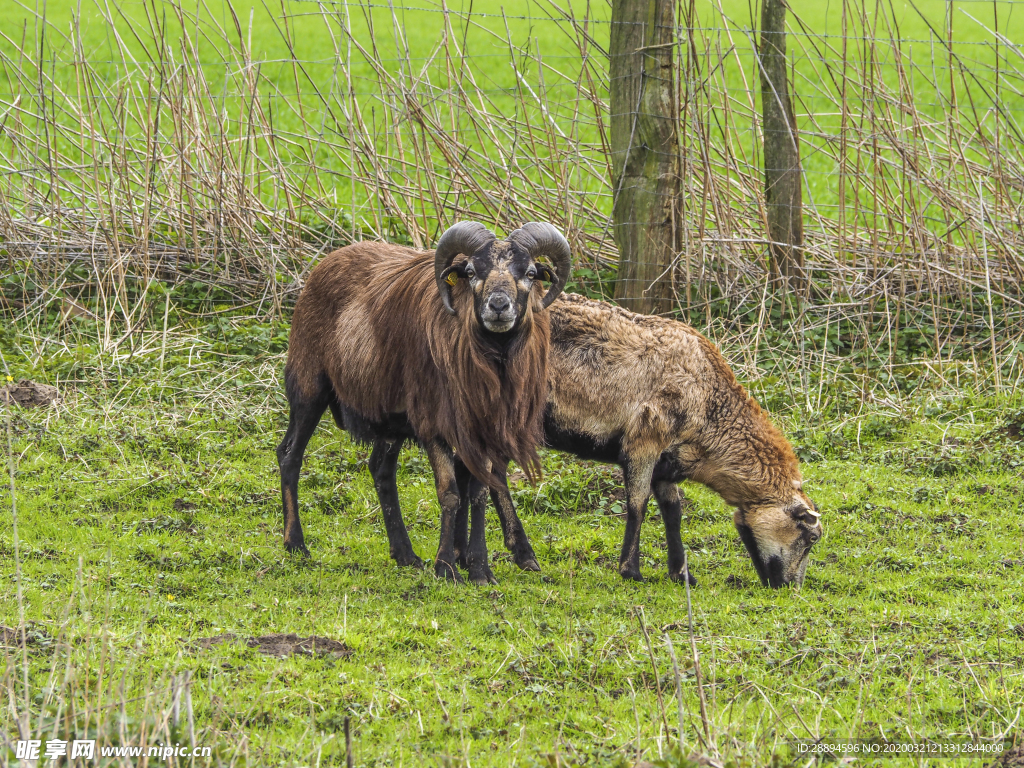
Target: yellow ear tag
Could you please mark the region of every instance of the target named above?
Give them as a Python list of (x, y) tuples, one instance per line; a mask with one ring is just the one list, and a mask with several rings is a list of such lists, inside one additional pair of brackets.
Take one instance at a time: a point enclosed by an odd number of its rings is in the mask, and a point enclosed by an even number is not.
[(450, 272), (445, 281), (447, 284), (454, 287), (457, 283), (459, 278), (456, 272)]

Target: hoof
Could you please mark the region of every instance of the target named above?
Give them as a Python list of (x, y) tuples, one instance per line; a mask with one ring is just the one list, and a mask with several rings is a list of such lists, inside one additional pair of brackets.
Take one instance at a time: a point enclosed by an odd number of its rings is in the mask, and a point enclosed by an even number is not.
[(674, 582), (681, 585), (684, 585), (688, 579), (690, 586), (697, 586), (698, 582), (692, 574), (685, 573), (681, 569), (677, 572), (669, 572), (669, 578)]
[(525, 571), (540, 572), (541, 569), (535, 558), (531, 557), (522, 561), (517, 561), (516, 564), (520, 569)]
[(644, 579), (639, 570), (624, 569), (620, 569), (620, 575), (624, 580), (628, 580), (640, 583), (644, 582)]
[(419, 569), (424, 568), (424, 561), (413, 552), (398, 555), (392, 553), (392, 557), (399, 567), (411, 567)]
[(461, 584), (465, 582), (454, 565), (446, 563), (438, 560), (435, 564), (435, 577), (454, 583)]
[(468, 569), (470, 582), (477, 586), (496, 585), (499, 583), (490, 568), (486, 563), (474, 563), (469, 565)]
[(521, 549), (513, 549), (512, 553), (514, 562), (521, 570), (538, 572), (541, 570), (534, 552), (528, 544)]
[(455, 561), (456, 565), (461, 569), (465, 570), (469, 570), (471, 566), (470, 565), (467, 556), (457, 555)]
[(285, 540), (285, 550), (292, 553), (298, 552), (305, 557), (310, 557), (310, 553), (304, 542), (292, 543)]

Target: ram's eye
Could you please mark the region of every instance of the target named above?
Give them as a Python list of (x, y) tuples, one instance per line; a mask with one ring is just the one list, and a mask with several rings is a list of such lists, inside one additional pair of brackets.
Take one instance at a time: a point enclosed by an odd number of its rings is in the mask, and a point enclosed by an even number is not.
[(800, 519), (806, 524), (813, 527), (817, 525), (820, 517), (816, 512), (810, 510), (806, 510), (801, 514)]
[(467, 278), (472, 279), (475, 275), (475, 271), (472, 266), (467, 264), (465, 268), (465, 273)]
[(790, 509), (791, 516), (796, 520), (804, 523), (812, 527), (818, 524), (820, 516), (816, 511), (802, 506)]
[(535, 280), (537, 273), (536, 267), (530, 267), (526, 272), (526, 277), (531, 280)]

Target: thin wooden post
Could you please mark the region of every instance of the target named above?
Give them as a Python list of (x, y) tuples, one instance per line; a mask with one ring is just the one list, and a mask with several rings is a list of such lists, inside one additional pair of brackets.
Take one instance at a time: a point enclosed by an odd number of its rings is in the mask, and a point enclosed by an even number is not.
[(674, 17), (672, 0), (613, 0), (609, 55), (610, 63), (610, 136), (612, 160), (613, 208), (613, 233), (619, 252), (619, 266), (614, 297), (625, 307), (641, 313), (665, 313), (672, 309), (674, 298), (672, 272), (676, 249), (673, 209), (677, 203), (679, 190), (677, 117), (678, 111), (673, 77)]
[(801, 173), (797, 127), (787, 76), (785, 19), (787, 7), (784, 0), (763, 0), (762, 5), (759, 55), (763, 121), (765, 189), (770, 249), (770, 267), (774, 283), (784, 291), (794, 290), (803, 295), (806, 285), (806, 276), (804, 272)]

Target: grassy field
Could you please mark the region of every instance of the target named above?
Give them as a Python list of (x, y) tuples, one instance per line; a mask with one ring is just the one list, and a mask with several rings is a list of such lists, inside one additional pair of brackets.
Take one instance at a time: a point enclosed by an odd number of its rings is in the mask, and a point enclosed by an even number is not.
[[(426, 3), (397, 7), (291, 2), (278, 6), (197, 4), (198, 18), (179, 17), (177, 3), (47, 3), (45, 41), (34, 11), (21, 4), (0, 18), (0, 149), (4, 210), (13, 226), (0, 323), (3, 374), (58, 385), (63, 398), (47, 408), (0, 410), (4, 466), (11, 462), (17, 525), (0, 527), (0, 638), (4, 646), (2, 733), (40, 738), (97, 738), (101, 745), (169, 743), (213, 748), (212, 765), (344, 765), (346, 718), (358, 766), (631, 766), (641, 758), (680, 768), (691, 754), (734, 766), (804, 765), (791, 744), (805, 738), (925, 739), (1019, 737), (1024, 701), (1024, 402), (1020, 394), (1022, 344), (1011, 304), (988, 290), (991, 210), (978, 212), (985, 279), (963, 265), (965, 292), (932, 292), (925, 325), (914, 327), (900, 286), (815, 296), (821, 305), (784, 329), (754, 293), (739, 304), (687, 306), (693, 318), (707, 317), (737, 372), (793, 441), (826, 526), (801, 590), (761, 588), (723, 502), (701, 487), (686, 487), (684, 538), (699, 585), (692, 593), (692, 634), (685, 591), (667, 580), (661, 520), (652, 512), (643, 534), (644, 584), (622, 583), (615, 569), (623, 525), (618, 477), (610, 470), (549, 452), (542, 484), (512, 489), (544, 573), (518, 572), (505, 553), (493, 517), (489, 540), (498, 587), (455, 587), (392, 564), (363, 449), (324, 421), (309, 448), (299, 493), (310, 559), (283, 552), (275, 449), (287, 418), (281, 384), (289, 293), (344, 212), (351, 227), (404, 210), (430, 234), (446, 216), (509, 194), (535, 210), (563, 212), (579, 199), (562, 224), (599, 234), (610, 186), (592, 114), (578, 113), (580, 52), (537, 4), (473, 0), (474, 26), (452, 20), (470, 59), (432, 62), (429, 80), (415, 80), (441, 38), (440, 11)], [(1006, 166), (974, 168), (989, 138), (948, 118), (937, 95), (949, 80), (948, 57), (930, 37), (952, 9), (957, 55), (980, 71), (994, 73), (993, 25), (1013, 43), (1022, 37), (1013, 4), (923, 2), (857, 9), (850, 50), (865, 55), (864, 24), (877, 44), (876, 70), (851, 72), (852, 157), (845, 183), (862, 188), (860, 237), (898, 242), (882, 257), (900, 262), (916, 195), (925, 214), (937, 198), (876, 146), (878, 125), (893, 128), (922, 151), (921, 177), (985, 171), (1006, 211), (1014, 208), (1014, 144), (1003, 135)], [(731, 0), (697, 7), (711, 89), (691, 117), (708, 125), (708, 168), (735, 182), (730, 152), (758, 179), (756, 130), (744, 128), (743, 82), (753, 83), (749, 3)], [(807, 137), (808, 216), (840, 194), (834, 158), (823, 152), (837, 119), (835, 88), (818, 66), (836, 63), (841, 2), (792, 8), (815, 35), (791, 37), (800, 118)], [(430, 559), (437, 545), (439, 512), (426, 459), (409, 448), (399, 475), (402, 504), (417, 553)], [(167, 244), (209, 249), (216, 270), (197, 275), (179, 261), (167, 285), (150, 281), (149, 246)], [(430, 138), (412, 123), (402, 85), (445, 118)], [(683, 204), (694, 231), (725, 225), (688, 186)], [(956, 201), (921, 225), (952, 234), (975, 210)], [(886, 41), (890, 32), (915, 47), (905, 92)], [(1002, 109), (1020, 115), (1017, 72), (1004, 68)], [(453, 202), (475, 169), (495, 171), (477, 195)], [(378, 46), (368, 60), (338, 31), (348, 6), (355, 43)], [(735, 191), (725, 204), (756, 219), (756, 199)], [(606, 6), (590, 6), (596, 43), (607, 40)], [(459, 139), (459, 163), (436, 157), (449, 134)], [(432, 163), (444, 201), (425, 193)], [(974, 92), (975, 118), (989, 126), (985, 99)], [(382, 212), (380, 198), (389, 185), (399, 200)], [(363, 117), (329, 121), (359, 102)], [(94, 261), (100, 229), (109, 261)], [(299, 222), (303, 236), (272, 238)], [(41, 49), (48, 64), (41, 73), (30, 64)], [(64, 251), (60, 238), (89, 230)], [(1001, 67), (1016, 51), (1000, 42)]]
[[(325, 62), (337, 54), (337, 39), (331, 36), (345, 20), (346, 4), (354, 35), (365, 45), (371, 46), (371, 23), (377, 44), (394, 63), (407, 57), (422, 64), (442, 39), (443, 5), (430, 0), (389, 4), (325, 3), (322, 9), (309, 0), (290, 0), (282, 4), (244, 3), (199, 6), (184, 23), (173, 14), (156, 18), (143, 2), (124, 2), (113, 8), (97, 2), (47, 4), (44, 17), (58, 30), (68, 33), (75, 21), (90, 61), (116, 63), (122, 58), (117, 35), (133, 55), (145, 57), (141, 39), (148, 39), (151, 29), (165, 24), (169, 41), (198, 25), (238, 42), (235, 20), (254, 59), (271, 62), (289, 59), (293, 49), (300, 61)], [(508, 37), (518, 47), (532, 41), (548, 57), (577, 55), (578, 51), (566, 47), (565, 32), (547, 19), (562, 17), (569, 8), (581, 19), (585, 17), (595, 23), (593, 34), (597, 43), (607, 45), (610, 6), (578, 0), (553, 6), (544, 2), (485, 0), (461, 0), (444, 4), (455, 19), (473, 19), (466, 30), (467, 52), (475, 65), (491, 57), (507, 65)], [(954, 3), (954, 42), (961, 45), (984, 44), (992, 39), (991, 30), (998, 29), (1015, 41), (1015, 10), (1009, 2), (983, 3)], [(889, 9), (900, 38), (926, 42), (934, 31), (945, 34), (949, 4), (943, 0), (924, 0), (920, 2), (895, 2)], [(702, 29), (756, 30), (759, 25), (758, 10), (745, 0), (725, 0), (694, 7)], [(844, 3), (801, 4), (791, 7), (795, 35), (800, 36), (802, 22), (810, 34), (840, 35)], [(12, 53), (19, 33), (25, 23), (30, 27), (44, 16), (41, 10), (25, 7), (5, 17), (2, 29), (9, 38), (2, 49)], [(223, 40), (211, 35), (197, 38), (199, 61), (209, 67), (223, 63), (226, 48)], [(849, 18), (864, 14), (870, 23), (877, 16), (883, 25), (882, 8), (850, 1), (845, 8)], [(492, 72), (494, 85), (513, 86), (515, 76), (505, 66)], [(969, 58), (982, 64), (994, 54), (990, 47), (986, 52)], [(58, 52), (67, 42), (58, 37), (49, 42)], [(367, 78), (373, 75), (368, 66), (357, 74)], [(290, 49), (286, 37), (295, 39), (297, 47)]]
[[(312, 163), (325, 172), (326, 193), (365, 216), (374, 190), (350, 186), (348, 135), (367, 131), (381, 154), (396, 156), (395, 137), (400, 133), (406, 149), (417, 139), (404, 106), (389, 90), (415, 91), (432, 108), (445, 101), (445, 89), (464, 89), (498, 119), (516, 118), (541, 133), (548, 119), (577, 146), (577, 160), (600, 166), (602, 149), (596, 118), (586, 100), (580, 104), (582, 60), (571, 26), (560, 20), (567, 9), (584, 19), (598, 58), (595, 97), (608, 98), (603, 52), (609, 42), (608, 4), (462, 1), (443, 9), (431, 2), (402, 4), (302, 2), (201, 5), (122, 3), (112, 6), (94, 1), (83, 3), (50, 3), (44, 10), (22, 7), (0, 19), (0, 92), (6, 104), (50, 94), (55, 151), (67, 153), (69, 178), (91, 171), (81, 159), (83, 109), (118, 135), (103, 166), (117, 155), (117, 144), (144, 145), (152, 128), (152, 109), (163, 78), (181, 66), (201, 85), (204, 132), (238, 149), (252, 127), (251, 100), (239, 75), (250, 65), (258, 65), (259, 90), (282, 144), (272, 148), (257, 127), (248, 151), (268, 163), (276, 152), (291, 174)], [(847, 97), (854, 124), (889, 110), (895, 97), (909, 101), (901, 112), (917, 112), (915, 120), (890, 114), (898, 134), (944, 124), (953, 83), (961, 101), (971, 87), (970, 110), (992, 108), (996, 67), (1001, 67), (1006, 98), (999, 97), (1003, 113), (1021, 120), (1018, 23), (1012, 2), (954, 4), (939, 0), (880, 5), (849, 3), (796, 4), (791, 10), (789, 40), (809, 202), (828, 216), (839, 200), (835, 151), (823, 137), (839, 131), (840, 78), (851, 76)], [(745, 0), (695, 4), (697, 45), (706, 61), (703, 87), (712, 90), (715, 110), (759, 110), (758, 69), (753, 55), (760, 11)], [(707, 125), (714, 155), (739, 156), (741, 167), (758, 156), (759, 137), (744, 116), (733, 123), (727, 113)], [(527, 149), (480, 134), (473, 145), (487, 155), (515, 154), (522, 164), (556, 153), (532, 136)], [(607, 198), (608, 178), (577, 174), (572, 183), (582, 192)], [(460, 119), (458, 102), (440, 108), (452, 131), (473, 131)], [(366, 125), (355, 129), (345, 110), (350, 93), (360, 103)], [(41, 51), (45, 61), (42, 84), (23, 67)], [(847, 16), (849, 70), (842, 65), (843, 14)], [(454, 36), (458, 60), (446, 60), (444, 41)], [(398, 181), (409, 171), (397, 162), (387, 170)], [(27, 149), (15, 142), (0, 146), (16, 157)], [(258, 185), (268, 202), (276, 192), (267, 180)], [(99, 82), (84, 86), (83, 61)], [(162, 130), (166, 141), (175, 120), (166, 113)], [(952, 12), (952, 53), (944, 48)], [(961, 67), (976, 73), (980, 82), (961, 75)], [(96, 172), (104, 176), (117, 171), (115, 163)], [(435, 163), (451, 161), (434, 149)], [(981, 163), (970, 146), (960, 150)], [(860, 182), (850, 179), (849, 198)]]
[[(683, 589), (667, 580), (661, 522), (652, 511), (643, 535), (644, 584), (623, 583), (615, 567), (622, 529), (617, 480), (608, 469), (548, 453), (542, 485), (513, 491), (544, 573), (520, 573), (505, 555), (492, 515), (489, 540), (499, 587), (457, 587), (392, 564), (363, 450), (324, 421), (311, 444), (299, 489), (311, 559), (283, 553), (275, 455), (286, 417), (280, 380), (287, 325), (225, 317), (200, 327), (145, 331), (115, 351), (101, 352), (89, 327), (60, 329), (54, 316), (38, 326), (0, 327), (0, 346), (12, 375), (58, 384), (60, 404), (10, 412), (20, 572), (11, 527), (0, 530), (0, 624), (17, 628), (23, 611), (29, 645), (5, 631), (3, 733), (16, 733), (15, 711), (34, 738), (96, 737), (101, 744), (176, 743), (213, 747), (215, 765), (343, 765), (345, 717), (350, 717), (356, 766), (612, 766), (662, 758), (675, 767), (678, 748), (736, 765), (800, 764), (788, 744), (802, 738), (976, 738), (1018, 734), (1024, 697), (1024, 522), (1024, 450), (1020, 396), (978, 392), (968, 365), (917, 367), (913, 391), (900, 397), (875, 382), (858, 398), (821, 397), (821, 387), (836, 384), (835, 359), (814, 360), (787, 381), (753, 377), (749, 383), (798, 448), (809, 493), (822, 510), (826, 536), (814, 549), (804, 588), (770, 591), (760, 586), (722, 501), (701, 487), (688, 486), (683, 536), (699, 586), (692, 591), (693, 637), (700, 659), (708, 729), (702, 722)], [(418, 554), (433, 557), (439, 512), (426, 457), (411, 448), (403, 456), (399, 478), (403, 507)], [(330, 655), (266, 655), (244, 641), (281, 633), (337, 640)], [(669, 640), (679, 663), (682, 707), (678, 709)], [(982, 765), (978, 758), (940, 764)]]

